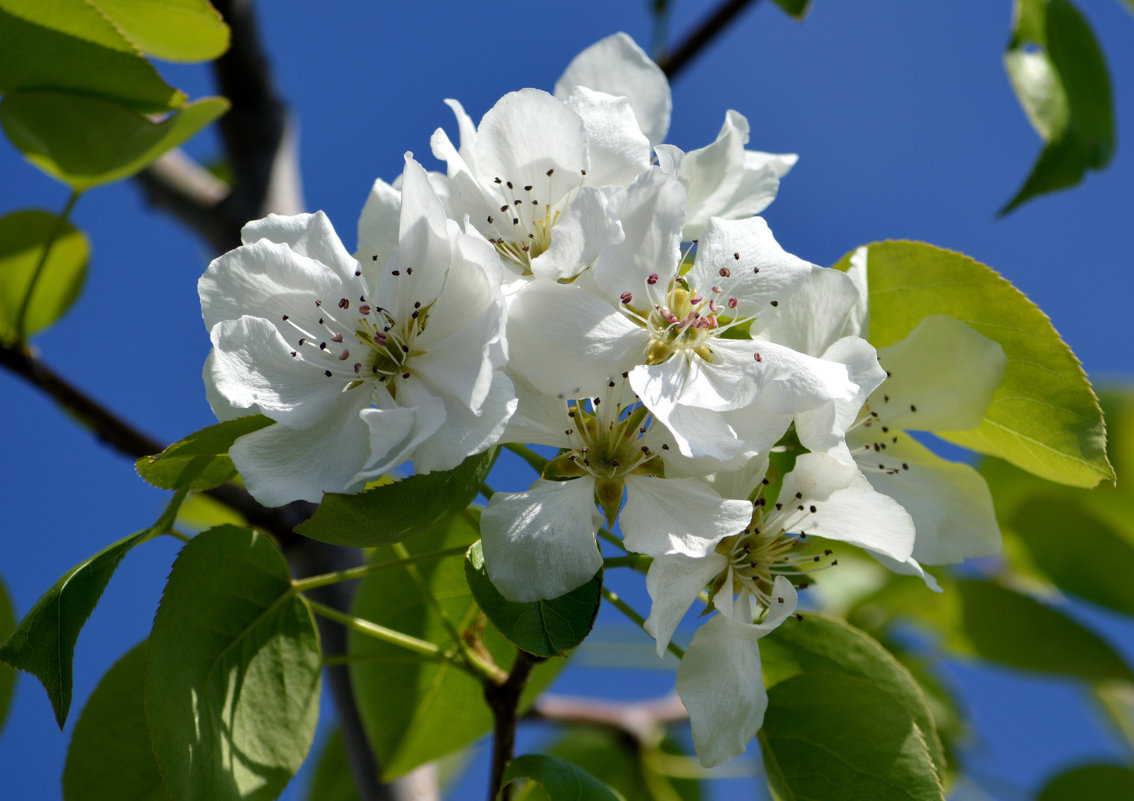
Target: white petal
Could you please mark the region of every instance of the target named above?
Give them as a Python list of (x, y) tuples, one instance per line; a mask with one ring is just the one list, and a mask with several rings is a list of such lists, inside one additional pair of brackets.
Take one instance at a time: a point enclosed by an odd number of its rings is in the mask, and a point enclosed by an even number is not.
[(360, 408), (369, 402), (365, 390), (340, 394), (336, 407), (325, 417), (306, 429), (294, 429), (277, 423), (237, 439), (229, 453), (250, 493), (265, 506), (277, 506), (296, 500), (321, 502), (323, 492), (355, 492), (366, 483), (356, 475), (370, 453), (366, 427), (359, 417)]
[(763, 680), (757, 640), (742, 640), (731, 635), (726, 617), (718, 614), (700, 627), (679, 665), (676, 682), (677, 691), (689, 713), (696, 752), (702, 765), (712, 767), (723, 763), (741, 754), (761, 727), (768, 702)]
[[(399, 258), (402, 275), (382, 287), (381, 298), (383, 303), (408, 315), (413, 310), (408, 307), (415, 300), (422, 303), (432, 302), (440, 293), (450, 266), (452, 249), (444, 208), (433, 189), (425, 169), (407, 154), (403, 179), (399, 228)], [(397, 288), (392, 293), (386, 288), (391, 284)]]
[(979, 427), (985, 411), (1002, 380), (1007, 359), (999, 343), (985, 337), (966, 324), (946, 315), (932, 315), (924, 318), (906, 338), (879, 351), (879, 361), (891, 375), (870, 399), (871, 408), (879, 413), (888, 425), (919, 430), (962, 430)]
[(847, 324), (848, 318), (859, 302), (859, 292), (852, 279), (842, 272), (828, 268), (812, 266), (809, 274), (794, 293), (771, 311), (765, 310), (752, 325), (750, 330), (753, 337), (770, 340), (811, 356), (819, 356), (840, 338), (859, 335), (858, 329)]
[[(812, 273), (812, 265), (783, 250), (776, 241), (763, 218), (753, 217), (740, 220), (711, 219), (699, 243), (697, 258), (688, 276), (698, 290), (704, 291), (710, 286), (719, 284), (727, 296), (736, 296), (740, 302), (738, 314), (747, 315), (773, 314), (777, 304), (783, 303), (800, 288)], [(731, 274), (727, 283), (721, 280), (720, 271), (726, 267)]]
[[(325, 375), (321, 366), (298, 357), (290, 358), (291, 346), (281, 336), (273, 324), (261, 318), (244, 316), (238, 319), (222, 321), (212, 328), (211, 337), (214, 348), (211, 379), (217, 390), (233, 407), (248, 409), (257, 406), (263, 413), (294, 428), (305, 428), (313, 425), (337, 407), (346, 382)], [(359, 395), (368, 394), (363, 388)]]
[(555, 598), (589, 581), (603, 564), (594, 533), (601, 523), (594, 501), (594, 481), (585, 478), (562, 482), (537, 480), (526, 493), (495, 493), (481, 517), (482, 545), (487, 572), (494, 585), (509, 600), (524, 602)]
[[(848, 438), (856, 459), (861, 463), (871, 484), (877, 491), (895, 499), (912, 516), (917, 535), (912, 557), (927, 564), (955, 563), (965, 559), (997, 553), (1000, 547), (1000, 534), (986, 481), (972, 467), (940, 458), (902, 432), (895, 443), (891, 438), (882, 454), (855, 447), (860, 440)], [(879, 464), (897, 468), (892, 474), (874, 469)]]
[(639, 125), (651, 144), (656, 145), (664, 139), (668, 130), (671, 110), (671, 100), (668, 82), (663, 72), (625, 33), (617, 33), (594, 44), (575, 57), (557, 83), (554, 90), (557, 97), (566, 98), (575, 87), (582, 86), (616, 96), (624, 96), (629, 99)]
[(321, 210), (311, 214), (302, 214), (289, 216), (270, 214), (265, 218), (247, 223), (241, 231), (242, 241), (246, 244), (264, 240), (288, 245), (294, 252), (323, 263), (345, 281), (350, 281), (357, 269), (357, 262), (345, 249), (326, 215)]
[(574, 286), (540, 281), (531, 284), (515, 298), (509, 311), (508, 332), (511, 359), (510, 366), (524, 381), (548, 394), (570, 397), (591, 395), (603, 388), (611, 376), (625, 372), (644, 357), (649, 334), (603, 300)]
[(415, 470), (420, 473), (452, 469), (468, 457), (483, 452), (499, 441), (516, 406), (516, 397), (511, 381), (500, 372), (491, 374), (492, 382), (477, 413), (465, 406), (455, 403), (450, 398), (444, 398), (446, 412), (444, 424), (434, 434), (417, 446), (413, 455)]
[(859, 389), (851, 400), (838, 399), (827, 402), (816, 408), (796, 414), (796, 431), (801, 443), (810, 450), (818, 452), (833, 450), (844, 441), (847, 429), (854, 423), (867, 398), (886, 378), (885, 371), (880, 367), (874, 347), (858, 337), (845, 337), (832, 345), (823, 355), (824, 360), (841, 363), (847, 367), (848, 377)]
[(593, 262), (604, 248), (622, 241), (623, 233), (620, 222), (608, 207), (608, 199), (602, 191), (593, 187), (584, 187), (579, 193), (552, 229), (550, 247), (532, 261), (531, 270), (537, 277), (553, 281), (575, 277)]
[(592, 186), (627, 185), (650, 164), (651, 144), (640, 129), (628, 99), (624, 97), (617, 97), (585, 87), (576, 87), (565, 100), (566, 105), (582, 117), (586, 129), (590, 166), (587, 171), (587, 183)]
[(739, 532), (751, 522), (752, 504), (747, 501), (723, 499), (704, 482), (691, 478), (667, 479), (630, 475), (625, 478), (627, 499), (620, 516), (620, 524), (627, 549), (653, 556), (676, 553), (701, 558), (709, 553), (722, 538)]
[(444, 404), (437, 398), (418, 396), (416, 406), (408, 407), (366, 408), (359, 413), (367, 428), (366, 434), (370, 453), (365, 465), (360, 469), (360, 476), (368, 480), (375, 478), (414, 457), (415, 448), (439, 429), (445, 420)]
[(656, 639), (657, 656), (662, 656), (681, 620), (699, 594), (709, 583), (726, 569), (729, 560), (723, 555), (712, 551), (703, 558), (695, 558), (679, 554), (662, 555), (655, 558), (647, 574), (647, 589), (652, 600), (651, 612), (644, 625), (644, 630)]
[(366, 201), (358, 223), (358, 258), (365, 270), (367, 261), (379, 266), (384, 265), (398, 244), (401, 197), (401, 191), (379, 179), (374, 182)]
[[(809, 453), (799, 457), (792, 472), (785, 477), (779, 498), (781, 503), (803, 506), (797, 530), (858, 546), (902, 562), (914, 552), (915, 524), (904, 508), (886, 495), (876, 491), (857, 469), (826, 454)], [(809, 512), (811, 506), (815, 506), (816, 512)]]
[(445, 104), (449, 106), (457, 120), (460, 140), (459, 154), (468, 159), (477, 138), (476, 127), (470, 116), (465, 111), (462, 105), (456, 99), (445, 99)]

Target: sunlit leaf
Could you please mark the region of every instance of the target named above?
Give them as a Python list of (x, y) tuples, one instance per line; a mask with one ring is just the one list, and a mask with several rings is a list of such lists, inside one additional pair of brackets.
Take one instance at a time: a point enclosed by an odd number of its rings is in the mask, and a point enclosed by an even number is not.
[(185, 95), (168, 85), (126, 36), (92, 4), (79, 0), (0, 0), (0, 94), (24, 90), (53, 90), (106, 98), (143, 113), (156, 113), (180, 107), (185, 101)]
[(135, 0), (87, 0), (113, 22), (118, 29), (143, 52), (163, 60), (192, 62), (214, 59), (227, 49), (229, 41), (229, 30), (218, 12), (205, 0), (148, 0), (142, 4)]
[(1005, 214), (1035, 196), (1078, 184), (1088, 169), (1101, 169), (1111, 160), (1114, 143), (1114, 127), (1109, 76), (1102, 52), (1087, 22), (1069, 0), (1017, 0), (1015, 27), (1004, 58), (1005, 67), (1014, 90), (1030, 122), (1046, 143), (1026, 182), (1000, 213)]
[(602, 571), (585, 584), (558, 598), (527, 603), (517, 603), (504, 598), (494, 586), (486, 573), (480, 541), (471, 546), (467, 552), (465, 566), (466, 579), (474, 597), (484, 612), (501, 633), (516, 646), (536, 655), (547, 657), (561, 655), (578, 646), (592, 629), (601, 602), (602, 584)]
[(15, 329), (19, 311), (47, 242), (53, 239), (50, 251), (38, 279), (27, 309), (23, 334), (28, 335), (47, 328), (63, 315), (78, 297), (84, 281), (89, 255), (89, 244), (84, 234), (64, 220), (61, 228), (59, 217), (49, 212), (36, 210), (22, 210), (0, 217), (0, 339), (16, 339), (18, 335)]
[(763, 728), (758, 735), (769, 784), (780, 799), (828, 799), (854, 797), (876, 801), (943, 801), (944, 793), (923, 734), (904, 704), (884, 686), (843, 673), (801, 673), (771, 687)]
[(205, 98), (186, 104), (159, 122), (153, 122), (124, 105), (102, 98), (55, 91), (22, 91), (7, 95), (0, 104), (0, 122), (13, 143), (33, 164), (77, 191), (131, 176), (143, 169), (166, 152), (178, 146), (223, 114), (229, 107), (228, 101), (218, 97)]
[[(465, 745), (491, 730), (492, 716), (484, 701), (481, 682), (447, 662), (427, 659), (406, 650), (352, 631), (349, 642), (351, 676), (365, 730), (387, 781)], [(393, 568), (361, 581), (358, 589), (352, 614), (373, 622), (449, 648), (453, 640), (406, 568)], [(496, 663), (505, 669), (511, 666), (515, 648), (487, 622), (472, 597), (464, 577), (464, 560), (459, 554), (416, 564), (417, 571), (450, 620), (465, 637), (480, 638)], [(405, 546), (412, 556), (458, 547), (464, 550), (476, 540), (478, 534), (462, 516), (453, 516), (443, 523), (406, 540)], [(553, 659), (536, 666), (521, 706), (529, 705), (564, 665), (562, 659)], [(397, 560), (390, 547), (381, 547), (374, 550), (371, 561), (379, 563)]]
[(276, 798), (301, 765), (313, 740), (318, 716), (321, 676), (321, 655), (314, 620), (305, 599), (291, 593), (291, 576), (284, 558), (268, 539), (242, 527), (224, 526), (200, 534), (184, 547), (174, 564), (152, 628), (145, 682), (145, 712), (154, 751), (170, 795), (180, 801), (267, 801)]
[(355, 495), (327, 493), (314, 516), (295, 529), (302, 535), (331, 544), (367, 547), (402, 541), (416, 532), (425, 530), (452, 514), (466, 508), (477, 495), (493, 464), (498, 450), (494, 448), (484, 453), (469, 457), (452, 470), (414, 476)]
[(1124, 743), (1130, 756), (1134, 756), (1134, 684), (1120, 681), (1098, 683), (1092, 688), (1096, 699), (1099, 703), (1116, 733)]
[(559, 758), (538, 754), (529, 754), (513, 759), (504, 772), (503, 781), (507, 785), (520, 779), (527, 779), (540, 785), (551, 801), (624, 801), (622, 796), (580, 768)]
[(1093, 764), (1080, 766), (1064, 772), (1051, 779), (1038, 794), (1037, 801), (1081, 801), (1086, 798), (1092, 801), (1128, 801), (1134, 797), (1134, 768), (1125, 765), (1107, 764)]
[(866, 679), (888, 690), (905, 708), (924, 735), (928, 751), (939, 774), (943, 773), (945, 766), (944, 753), (936, 732), (936, 727), (924, 693), (907, 670), (877, 641), (840, 619), (819, 613), (809, 613), (800, 621), (789, 621), (761, 641), (760, 652), (767, 683), (772, 686), (801, 673), (835, 673)]
[[(905, 338), (925, 316), (936, 314), (952, 315), (1002, 346), (1008, 360), (1003, 382), (990, 403), (981, 426), (973, 431), (935, 432), (951, 442), (1004, 459), (1024, 469), (1055, 482), (1088, 488), (1115, 476), (1105, 454), (1105, 431), (1098, 402), (1078, 360), (1053, 328), (1048, 318), (1018, 290), (988, 267), (964, 255), (918, 242), (892, 241), (868, 246), (868, 270), (870, 317), (869, 340), (879, 349)], [(849, 254), (835, 266), (844, 270), (849, 264)]]
[[(2, 731), (14, 690), (17, 671), (5, 664), (0, 664), (0, 731)], [(7, 640), (15, 630), (16, 624), (14, 613), (8, 593), (4, 583), (0, 580), (0, 643)]]
[(102, 678), (84, 706), (75, 726), (67, 753), (62, 780), (64, 801), (168, 801), (159, 769), (151, 748), (144, 715), (143, 691), (148, 641), (143, 641), (118, 660)]
[(155, 486), (171, 490), (185, 489), (199, 491), (217, 486), (233, 478), (237, 472), (227, 453), (236, 438), (265, 427), (274, 421), (262, 415), (251, 415), (222, 422), (205, 428), (169, 446), (159, 454), (143, 457), (136, 462), (135, 467), (140, 476)]

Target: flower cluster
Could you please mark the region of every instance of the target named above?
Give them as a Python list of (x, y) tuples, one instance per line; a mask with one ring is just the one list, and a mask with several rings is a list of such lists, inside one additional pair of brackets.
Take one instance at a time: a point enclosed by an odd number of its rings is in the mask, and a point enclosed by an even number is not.
[(446, 174), (430, 174), (408, 154), (399, 180), (375, 183), (360, 218), (357, 254), (349, 255), (323, 214), (267, 218), (245, 226), (242, 246), (211, 263), (198, 287), (213, 346), (205, 371), (211, 405), (220, 419), (260, 412), (276, 423), (240, 438), (230, 452), (250, 491), (265, 504), (320, 500), (324, 491), (353, 492), (404, 462), (419, 472), (446, 470), (500, 442), (547, 446), (556, 454), (529, 489), (494, 493), (480, 520), (488, 576), (505, 597), (519, 602), (555, 598), (589, 581), (603, 564), (597, 536), (603, 526), (620, 533), (625, 550), (652, 557), (646, 583), (653, 605), (645, 627), (663, 653), (686, 611), (701, 597), (712, 611), (687, 648), (676, 678), (702, 763), (713, 766), (738, 755), (760, 727), (766, 705), (756, 641), (796, 614), (797, 590), (815, 570), (835, 564), (832, 541), (860, 547), (892, 570), (934, 580), (922, 567), (995, 552), (1000, 542), (987, 490), (973, 469), (937, 458), (905, 431), (966, 429), (977, 426), (1005, 370), (1001, 348), (954, 318), (928, 317), (904, 340), (877, 352), (869, 343), (865, 250), (845, 273), (816, 266), (783, 251), (760, 216), (797, 157), (747, 151), (748, 123), (730, 110), (715, 141), (687, 153), (663, 142), (669, 126), (670, 96), (665, 76), (630, 39), (620, 33), (587, 49), (570, 64), (551, 94), (532, 88), (507, 94), (476, 124), (454, 100), (459, 144), (438, 129), (431, 145)]

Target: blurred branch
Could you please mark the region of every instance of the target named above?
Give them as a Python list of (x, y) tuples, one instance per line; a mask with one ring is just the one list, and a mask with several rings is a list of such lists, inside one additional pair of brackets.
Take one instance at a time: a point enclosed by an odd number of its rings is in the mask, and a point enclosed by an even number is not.
[(486, 681), (484, 685), (484, 696), (492, 711), (494, 720), (493, 743), (493, 754), (488, 797), (490, 801), (498, 796), (506, 801), (511, 798), (511, 787), (502, 787), (504, 772), (513, 756), (519, 702), (532, 670), (542, 659), (517, 648), (514, 664), (505, 680), (497, 685)]
[(652, 742), (660, 738), (659, 730), (666, 725), (688, 720), (688, 713), (676, 693), (671, 693), (661, 698), (632, 702), (620, 702), (580, 697), (559, 696), (547, 694), (540, 697), (526, 715), (526, 719), (542, 720), (563, 723), (585, 724), (609, 728), (628, 735), (638, 742)]
[(671, 80), (711, 43), (733, 20), (737, 15), (747, 7), (754, 4), (757, 0), (726, 0), (671, 52), (662, 58), (658, 63), (667, 77)]

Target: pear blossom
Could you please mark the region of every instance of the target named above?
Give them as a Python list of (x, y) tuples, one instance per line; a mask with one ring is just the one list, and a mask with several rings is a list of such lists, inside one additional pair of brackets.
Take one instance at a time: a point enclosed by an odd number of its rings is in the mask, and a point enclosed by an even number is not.
[(896, 501), (874, 491), (858, 471), (825, 454), (803, 454), (785, 479), (774, 503), (768, 503), (763, 493), (769, 482), (757, 471), (754, 513), (743, 529), (719, 541), (713, 551), (700, 557), (672, 553), (655, 557), (647, 576), (647, 587), (653, 603), (645, 628), (655, 639), (659, 656), (665, 651), (682, 617), (707, 586), (715, 616), (700, 627), (682, 659), (677, 676), (677, 690), (690, 715), (695, 746), (700, 762), (710, 768), (741, 754), (761, 726), (768, 699), (763, 685), (757, 640), (771, 632), (796, 611), (797, 587), (803, 588), (808, 573), (838, 564), (829, 548), (811, 543), (814, 536), (854, 544), (899, 564), (909, 560), (915, 534), (912, 519)]
[(497, 442), (516, 403), (510, 380), (500, 370), (507, 356), (502, 343), (506, 313), (499, 289), (501, 270), (493, 249), (479, 237), (464, 234), (445, 216), (422, 168), (408, 156), (397, 224), (397, 244), (358, 261), (347, 253), (324, 213), (271, 217), (245, 225), (242, 246), (214, 260), (198, 283), (203, 315), (214, 346), (204, 374), (215, 412), (222, 418), (259, 412), (277, 423), (238, 439), (229, 452), (252, 494), (264, 504), (277, 505), (298, 499), (318, 502), (325, 491), (355, 491), (401, 462), (413, 459), (419, 472), (448, 469)]
[[(791, 422), (791, 414), (837, 397), (848, 400), (857, 393), (844, 365), (807, 356), (769, 339), (754, 340), (745, 334), (745, 327), (776, 310), (817, 268), (781, 250), (761, 217), (734, 221), (712, 218), (690, 269), (684, 271), (680, 242), (685, 191), (675, 179), (654, 168), (612, 199), (627, 236), (623, 242), (606, 249), (588, 274), (570, 285), (534, 282), (515, 297), (510, 308), (510, 330), (524, 334), (511, 336), (514, 371), (531, 384), (552, 393), (574, 394), (600, 384), (608, 371), (628, 372), (630, 383), (652, 415), (670, 431), (683, 455), (724, 461), (770, 448)], [(749, 433), (760, 441), (746, 441), (731, 424), (728, 412), (748, 407), (757, 402), (775, 424)]]
[(611, 380), (602, 395), (568, 400), (519, 392), (522, 401), (506, 437), (561, 448), (563, 453), (547, 465), (541, 478), (523, 493), (495, 492), (481, 518), (482, 547), (489, 577), (505, 597), (519, 602), (557, 597), (588, 581), (602, 564), (595, 536), (602, 519), (611, 527), (618, 518), (626, 549), (651, 555), (674, 554), (702, 557), (710, 553), (718, 541), (747, 523), (753, 507), (747, 500), (722, 499), (710, 486), (694, 477), (669, 476), (666, 461), (672, 441), (654, 426), (649, 413), (630, 394), (624, 381)]

